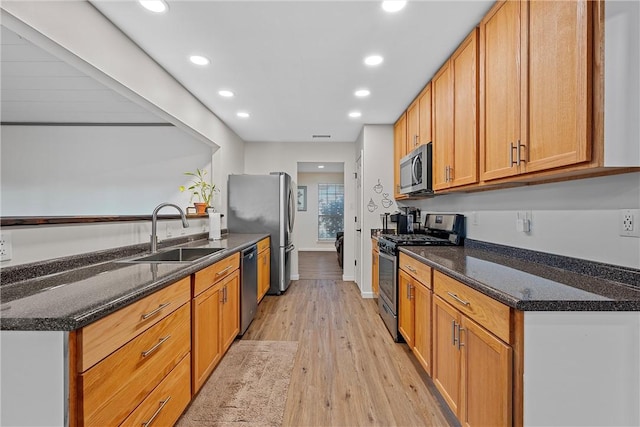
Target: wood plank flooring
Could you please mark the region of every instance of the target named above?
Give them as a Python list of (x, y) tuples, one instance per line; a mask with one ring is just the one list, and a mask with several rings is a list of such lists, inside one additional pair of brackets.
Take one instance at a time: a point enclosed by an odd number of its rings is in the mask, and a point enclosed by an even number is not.
[(356, 283), (341, 281), (342, 271), (338, 265), (336, 254), (331, 252), (299, 252), (300, 280), (294, 281), (286, 292), (279, 296), (266, 296), (259, 306), (256, 316), (243, 338), (253, 340), (297, 340), (299, 348), (295, 361), (287, 399), (283, 426), (447, 426), (458, 425), (451, 413), (442, 401), (435, 397), (434, 387), (405, 344), (395, 344), (379, 316), (376, 299), (362, 299)]

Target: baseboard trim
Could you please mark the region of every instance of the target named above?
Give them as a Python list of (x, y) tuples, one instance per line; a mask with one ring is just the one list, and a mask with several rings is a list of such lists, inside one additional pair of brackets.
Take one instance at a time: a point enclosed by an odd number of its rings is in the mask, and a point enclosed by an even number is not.
[(291, 276), (291, 280), (299, 280), (299, 274), (292, 274)]
[(361, 297), (367, 299), (369, 299), (376, 298), (376, 297), (375, 293), (371, 292), (361, 292)]
[(353, 276), (347, 275), (343, 275), (342, 278), (343, 281), (355, 281), (355, 277)]
[(314, 252), (318, 251), (335, 252), (337, 253), (336, 248), (332, 246), (333, 247), (321, 248), (298, 248), (298, 252)]

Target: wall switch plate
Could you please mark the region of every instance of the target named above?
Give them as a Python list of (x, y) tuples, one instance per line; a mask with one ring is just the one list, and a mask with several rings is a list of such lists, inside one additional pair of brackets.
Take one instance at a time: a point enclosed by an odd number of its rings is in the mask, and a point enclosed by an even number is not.
[(532, 216), (530, 211), (523, 211), (517, 213), (516, 226), (516, 230), (519, 232), (529, 233), (531, 230), (531, 218)]
[(12, 249), (11, 234), (8, 232), (0, 233), (0, 261), (6, 261), (12, 259)]
[(626, 237), (640, 237), (640, 209), (624, 209), (619, 211), (619, 216), (618, 220), (619, 228), (619, 235)]

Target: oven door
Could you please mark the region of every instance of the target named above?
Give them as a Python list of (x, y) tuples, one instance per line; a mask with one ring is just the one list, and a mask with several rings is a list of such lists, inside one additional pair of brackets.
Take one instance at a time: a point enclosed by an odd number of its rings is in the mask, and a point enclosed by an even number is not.
[(379, 296), (393, 312), (394, 315), (397, 314), (397, 265), (396, 256), (387, 254), (381, 251), (379, 254)]

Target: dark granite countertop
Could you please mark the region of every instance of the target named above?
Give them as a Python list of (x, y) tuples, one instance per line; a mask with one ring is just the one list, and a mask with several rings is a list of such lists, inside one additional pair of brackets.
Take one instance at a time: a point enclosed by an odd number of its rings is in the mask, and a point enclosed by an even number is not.
[[(544, 253), (537, 257), (535, 252), (528, 253), (528, 257), (509, 256), (488, 246), (465, 243), (465, 247), (438, 247), (408, 246), (399, 248), (402, 252), (517, 310), (528, 311), (640, 311), (640, 271), (596, 263), (582, 262), (582, 267), (576, 266), (578, 260), (568, 258), (566, 262), (567, 268), (551, 265), (546, 261)], [(608, 273), (602, 269), (610, 269)], [(562, 259), (556, 263), (562, 264)]]
[(217, 241), (201, 240), (193, 241), (178, 247), (200, 247), (227, 248), (225, 250), (192, 263), (173, 264), (167, 263), (154, 264), (146, 263), (131, 264), (120, 262), (125, 259), (108, 261), (66, 271), (7, 284), (0, 285), (0, 330), (35, 330), (70, 331), (80, 328), (212, 264), (221, 259), (256, 243), (269, 234), (230, 234)]

